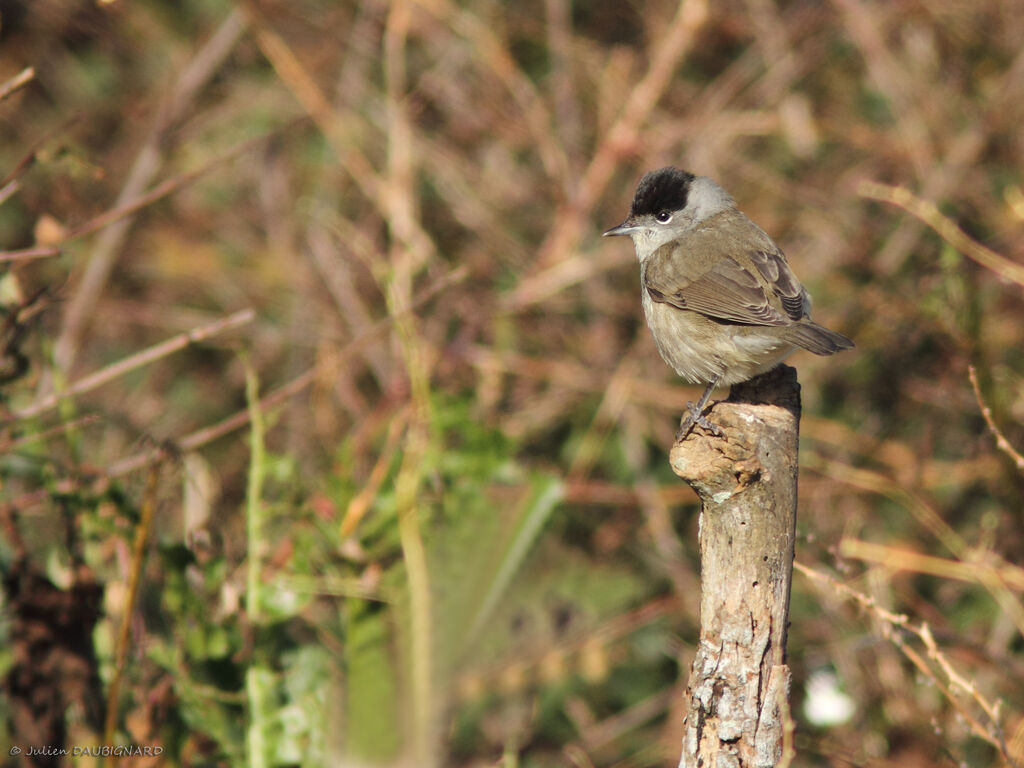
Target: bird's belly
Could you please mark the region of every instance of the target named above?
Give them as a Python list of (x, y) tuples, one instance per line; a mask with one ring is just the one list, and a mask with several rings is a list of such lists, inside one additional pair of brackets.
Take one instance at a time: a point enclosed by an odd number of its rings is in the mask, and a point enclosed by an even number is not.
[(772, 368), (794, 351), (794, 347), (777, 336), (779, 329), (768, 327), (733, 325), (718, 323), (698, 313), (679, 309), (667, 304), (652, 301), (644, 290), (643, 303), (646, 318), (661, 357), (683, 378), (693, 383), (706, 383), (718, 377), (720, 385), (729, 385), (747, 380)]

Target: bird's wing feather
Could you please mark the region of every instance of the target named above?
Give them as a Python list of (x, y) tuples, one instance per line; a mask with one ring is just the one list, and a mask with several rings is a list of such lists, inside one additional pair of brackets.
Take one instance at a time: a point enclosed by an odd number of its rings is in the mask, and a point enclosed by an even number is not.
[[(714, 319), (755, 325), (785, 326), (809, 315), (809, 299), (806, 292), (789, 267), (784, 256), (767, 235), (763, 235), (763, 248), (745, 251), (753, 269), (745, 268), (732, 254), (737, 253), (740, 238), (730, 237), (732, 221), (712, 235), (708, 229), (692, 234), (691, 247), (698, 248), (711, 258), (712, 266), (704, 271), (675, 244), (666, 245), (648, 259), (644, 273), (645, 288), (653, 300), (704, 314)], [(768, 291), (779, 298), (773, 303)]]
[(775, 248), (750, 252), (749, 254), (754, 265), (776, 295), (780, 298), (784, 312), (794, 321), (809, 315), (809, 298), (806, 291), (794, 275), (781, 251)]
[(675, 268), (672, 260), (664, 259), (656, 261), (652, 258), (645, 275), (645, 287), (653, 301), (671, 304), (681, 309), (699, 312), (712, 318), (740, 323), (771, 326), (789, 325), (792, 321), (770, 305), (763, 289), (755, 277), (731, 257), (723, 257), (696, 279), (689, 280)]

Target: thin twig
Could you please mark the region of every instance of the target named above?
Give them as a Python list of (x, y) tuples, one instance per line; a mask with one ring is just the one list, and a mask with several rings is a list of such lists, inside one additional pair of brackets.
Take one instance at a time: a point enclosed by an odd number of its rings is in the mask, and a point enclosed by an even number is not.
[[(156, 503), (160, 465), (155, 465), (150, 469), (142, 502), (140, 518), (136, 527), (132, 553), (132, 560), (115, 647), (113, 672), (108, 689), (106, 716), (104, 730), (104, 743), (111, 744), (115, 743), (115, 737), (121, 680), (123, 675), (129, 644), (134, 608), (141, 581), (141, 576), (146, 558), (146, 547), (152, 525)], [(105, 757), (104, 766), (111, 765), (111, 757)]]
[[(248, 424), (250, 416), (249, 409), (244, 409), (216, 423), (200, 429), (169, 443), (178, 453), (186, 453), (197, 449)], [(132, 455), (110, 465), (103, 476), (102, 481), (118, 478), (167, 458), (167, 449), (158, 448)], [(316, 368), (309, 368), (286, 384), (260, 399), (259, 406), (262, 411), (267, 411), (301, 392), (315, 380)], [(414, 310), (443, 290), (462, 281), (469, 274), (465, 266), (456, 268), (419, 293), (409, 311)], [(348, 343), (338, 352), (341, 359), (356, 353), (394, 323), (394, 315), (380, 319), (371, 327)], [(0, 517), (45, 500), (49, 494), (49, 489), (38, 489), (24, 494), (17, 498), (0, 506)], [(67, 478), (58, 483), (59, 491), (69, 493), (86, 481)]]
[(272, 137), (281, 132), (280, 127), (267, 134), (244, 141), (198, 168), (166, 180), (146, 192), (102, 213), (71, 230), (63, 239), (61, 243), (90, 234), (127, 217), (171, 194), (221, 166), (263, 145)]
[[(927, 555), (903, 548), (896, 548), (855, 539), (843, 538), (839, 545), (839, 552), (842, 557), (881, 565), (893, 571), (905, 571), (933, 575), (943, 578), (985, 585), (984, 570), (977, 562), (954, 560)], [(992, 567), (1007, 588), (1024, 592), (1024, 569), (1004, 561)]]
[[(195, 431), (171, 443), (178, 453), (187, 453), (193, 451), (221, 437), (246, 426), (249, 422), (251, 414), (247, 408), (218, 422)], [(310, 368), (297, 376), (287, 384), (271, 392), (259, 401), (259, 406), (262, 412), (273, 408), (301, 392), (315, 380), (315, 368)], [(164, 449), (156, 448), (130, 456), (108, 466), (105, 476), (110, 479), (121, 477), (165, 458), (167, 453)]]
[(3, 184), (0, 188), (0, 205), (7, 201), (8, 199), (19, 191), (20, 187), (19, 183), (15, 178)]
[(652, 56), (647, 72), (631, 91), (616, 121), (603, 137), (592, 160), (582, 176), (571, 204), (559, 213), (555, 225), (540, 247), (537, 262), (542, 271), (525, 278), (505, 302), (510, 309), (518, 310), (549, 297), (582, 279), (587, 273), (578, 269), (566, 269), (562, 261), (571, 263), (584, 257), (569, 255), (579, 238), (588, 215), (603, 193), (622, 154), (637, 143), (642, 128), (667, 87), (679, 63), (690, 50), (709, 13), (707, 0), (689, 0), (679, 3), (677, 11)]
[(45, 440), (58, 435), (96, 423), (100, 418), (98, 414), (89, 414), (80, 418), (74, 419), (45, 430), (24, 435), (6, 442), (0, 442), (0, 454), (9, 454), (27, 445)]
[[(240, 0), (254, 32), (258, 45), (282, 82), (313, 121), (329, 144), (339, 165), (349, 176), (366, 198), (375, 204), (383, 219), (388, 219), (391, 206), (390, 197), (392, 190), (350, 136), (352, 122), (357, 119), (355, 110), (335, 109), (289, 45), (267, 22), (256, 3), (246, 0)], [(436, 251), (432, 239), (415, 220), (411, 225), (417, 252), (433, 255)], [(344, 115), (346, 122), (339, 115)]]
[(982, 415), (991, 433), (996, 441), (997, 448), (1003, 452), (1012, 459), (1019, 470), (1024, 471), (1024, 458), (1010, 443), (1005, 437), (994, 421), (991, 410), (984, 401), (981, 392), (976, 370), (971, 364), (968, 368), (969, 378)]
[(13, 262), (44, 258), (60, 255), (60, 249), (52, 246), (36, 246), (34, 247), (12, 251), (4, 251), (0, 252), (0, 263), (5, 262)]
[(408, 409), (404, 408), (393, 417), (389, 425), (384, 446), (363, 488), (350, 500), (339, 529), (339, 537), (344, 540), (352, 534), (374, 501), (392, 463), (398, 447), (398, 440), (408, 420)]
[[(904, 630), (920, 640), (928, 656), (941, 670), (946, 679), (942, 681), (928, 663), (897, 633), (891, 633), (887, 637), (914, 665), (924, 675), (933, 681), (946, 698), (969, 725), (973, 733), (999, 750), (1010, 765), (1017, 767), (1017, 762), (1009, 752), (1000, 722), (999, 706), (990, 702), (977, 690), (977, 686), (957, 671), (938, 647), (927, 623), (915, 626), (905, 614), (896, 614), (880, 606), (876, 600), (825, 574), (803, 565), (799, 562), (794, 562), (794, 568), (813, 582), (827, 586), (839, 595), (854, 600), (865, 610), (892, 627)], [(983, 726), (964, 706), (955, 692), (957, 688), (969, 694), (987, 716), (988, 727)]]
[(447, 0), (413, 0), (417, 5), (437, 17), (444, 20), (470, 43), (485, 65), (491, 69), (512, 96), (523, 115), (523, 122), (529, 133), (545, 171), (550, 178), (564, 186), (568, 179), (569, 165), (564, 149), (555, 138), (554, 122), (544, 101), (521, 67), (487, 22), (471, 11)]
[(53, 408), (64, 399), (86, 393), (114, 379), (182, 349), (191, 344), (200, 342), (215, 335), (248, 323), (255, 319), (255, 312), (250, 308), (235, 313), (221, 320), (179, 335), (116, 362), (77, 381), (62, 392), (49, 395), (34, 403), (13, 413), (10, 420), (18, 420), (33, 417)]
[[(190, 61), (161, 107), (150, 133), (135, 159), (126, 181), (114, 205), (115, 211), (129, 207), (142, 196), (163, 165), (168, 130), (182, 118), (187, 107), (225, 60), (244, 30), (244, 20), (240, 12), (236, 10), (230, 13), (218, 29)], [(62, 327), (54, 347), (54, 359), (58, 367), (65, 372), (70, 370), (86, 326), (94, 314), (94, 308), (106, 284), (131, 224), (129, 216), (117, 217), (100, 235), (77, 288), (69, 303)]]
[(903, 209), (929, 226), (957, 251), (984, 267), (993, 271), (1005, 280), (1024, 286), (1024, 266), (1016, 263), (975, 241), (965, 233), (951, 220), (942, 214), (933, 202), (919, 198), (906, 188), (866, 181), (860, 184), (857, 191), (863, 197), (891, 204)]
[(6, 99), (16, 91), (23, 87), (33, 80), (35, 76), (34, 67), (27, 67), (19, 73), (6, 81), (0, 85), (0, 102)]
[[(942, 517), (929, 503), (903, 488), (893, 480), (880, 473), (835, 462), (825, 462), (817, 466), (809, 461), (808, 466), (849, 484), (881, 494), (906, 508), (946, 546), (953, 555), (962, 560), (968, 560), (971, 554), (966, 542)], [(1002, 580), (998, 571), (986, 562), (974, 562), (978, 572), (978, 583), (982, 584), (1003, 610), (1013, 621), (1019, 631), (1024, 635), (1024, 608)]]

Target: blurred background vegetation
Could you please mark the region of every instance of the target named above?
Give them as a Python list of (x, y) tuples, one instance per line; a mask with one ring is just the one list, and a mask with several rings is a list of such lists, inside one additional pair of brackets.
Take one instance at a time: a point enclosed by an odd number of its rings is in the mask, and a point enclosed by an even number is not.
[[(120, 759), (131, 766), (665, 766), (679, 760), (683, 693), (698, 627), (697, 500), (668, 470), (667, 453), (684, 402), (696, 396), (663, 365), (641, 320), (637, 264), (629, 243), (601, 240), (600, 231), (621, 221), (643, 171), (671, 163), (716, 178), (781, 246), (816, 300), (816, 319), (856, 339), (856, 351), (832, 358), (795, 355), (804, 390), (801, 493), (790, 641), (798, 766), (1000, 766), (1024, 764), (1024, 460), (1024, 304), (1024, 5), (1018, 0), (633, 2), (385, 0), (37, 0), (0, 3), (0, 451), (2, 744), (67, 747), (113, 744), (160, 746), (163, 754)], [(11, 764), (94, 765), (98, 758), (8, 756)]]

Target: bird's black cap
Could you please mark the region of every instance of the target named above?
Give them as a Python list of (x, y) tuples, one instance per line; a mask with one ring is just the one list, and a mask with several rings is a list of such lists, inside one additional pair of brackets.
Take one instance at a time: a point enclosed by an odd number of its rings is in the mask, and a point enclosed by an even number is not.
[(630, 216), (654, 215), (662, 211), (677, 211), (685, 208), (691, 183), (696, 176), (692, 174), (674, 167), (667, 167), (646, 173), (638, 185), (631, 207)]

